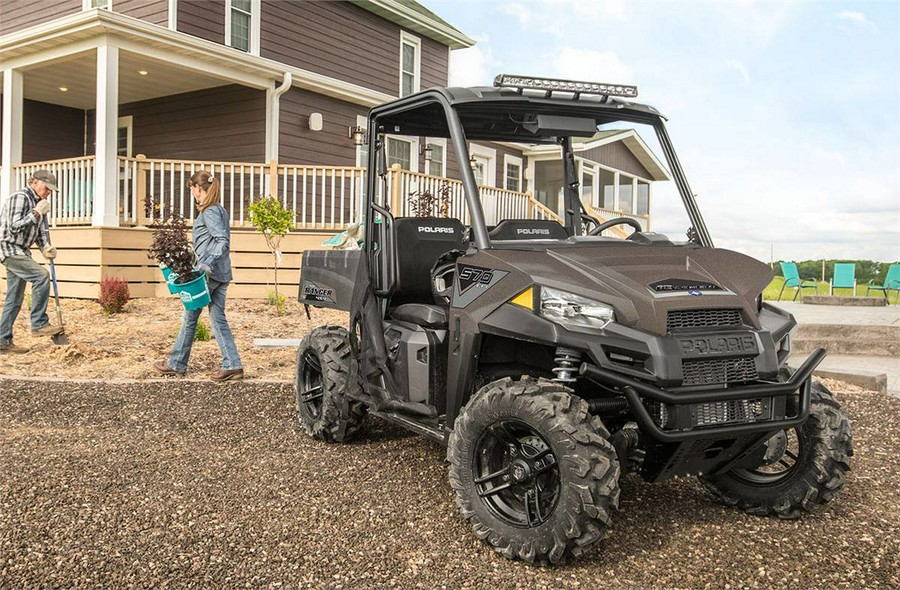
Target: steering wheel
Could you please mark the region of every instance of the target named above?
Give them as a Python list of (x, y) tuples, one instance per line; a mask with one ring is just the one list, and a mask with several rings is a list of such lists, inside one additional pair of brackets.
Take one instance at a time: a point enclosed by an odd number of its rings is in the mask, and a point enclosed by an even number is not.
[(631, 226), (635, 231), (635, 233), (643, 231), (641, 224), (637, 220), (626, 217), (618, 217), (607, 221), (593, 228), (587, 235), (591, 236), (595, 236), (600, 234), (607, 229), (608, 229), (617, 225), (623, 224)]
[(456, 259), (465, 253), (459, 250), (453, 250), (446, 253), (439, 258), (433, 266), (431, 270), (431, 282), (432, 292), (435, 302), (440, 305), (449, 305), (453, 295), (454, 282), (456, 270)]

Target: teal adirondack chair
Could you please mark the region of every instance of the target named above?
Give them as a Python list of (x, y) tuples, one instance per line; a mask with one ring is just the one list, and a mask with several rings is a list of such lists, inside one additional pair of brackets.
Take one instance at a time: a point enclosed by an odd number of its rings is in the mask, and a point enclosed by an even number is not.
[(852, 288), (854, 297), (856, 294), (855, 263), (836, 263), (834, 267), (833, 277), (831, 283), (830, 292), (833, 296), (834, 288)]
[(796, 263), (792, 262), (780, 262), (783, 275), (785, 279), (778, 297), (779, 302), (786, 287), (792, 287), (796, 289), (793, 300), (796, 301), (798, 295), (802, 296), (802, 288), (811, 288), (815, 289), (817, 294), (818, 284), (814, 279), (800, 279), (799, 272)]
[(882, 291), (884, 295), (886, 302), (889, 302), (889, 291), (897, 291), (897, 295), (895, 303), (900, 303), (900, 264), (892, 264), (889, 268), (882, 286), (875, 284), (874, 280), (870, 280), (868, 284), (866, 293), (867, 297), (871, 290)]

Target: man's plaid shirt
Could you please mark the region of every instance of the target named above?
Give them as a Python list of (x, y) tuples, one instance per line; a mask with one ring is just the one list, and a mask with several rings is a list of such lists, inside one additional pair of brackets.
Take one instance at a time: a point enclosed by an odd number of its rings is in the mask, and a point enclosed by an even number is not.
[(37, 204), (39, 199), (35, 192), (29, 186), (12, 194), (7, 200), (0, 216), (0, 261), (4, 260), (9, 256), (31, 256), (30, 249), (32, 244), (37, 243), (38, 247), (42, 248), (49, 243), (49, 234), (46, 219), (38, 217), (33, 211)]

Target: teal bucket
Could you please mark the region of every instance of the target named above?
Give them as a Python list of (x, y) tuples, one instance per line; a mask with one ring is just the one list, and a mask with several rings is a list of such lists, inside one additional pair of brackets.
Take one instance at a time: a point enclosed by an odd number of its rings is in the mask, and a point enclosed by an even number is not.
[(177, 274), (173, 273), (170, 268), (163, 264), (159, 264), (160, 268), (162, 272), (165, 282), (170, 293), (174, 294), (178, 293), (178, 290), (173, 282), (177, 279)]
[(176, 288), (176, 293), (181, 299), (186, 310), (197, 310), (209, 305), (211, 301), (207, 282), (206, 273), (201, 273), (199, 277), (186, 283), (172, 285)]

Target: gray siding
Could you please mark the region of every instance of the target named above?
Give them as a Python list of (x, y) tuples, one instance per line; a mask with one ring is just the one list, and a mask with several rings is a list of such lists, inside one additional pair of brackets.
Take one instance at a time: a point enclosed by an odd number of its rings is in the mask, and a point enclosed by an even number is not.
[(4, 35), (82, 11), (82, 0), (0, 0), (0, 35)]
[(623, 172), (635, 175), (649, 180), (653, 178), (649, 172), (626, 146), (620, 141), (615, 142), (576, 154), (586, 159), (614, 168)]
[[(150, 158), (226, 161), (262, 162), (265, 156), (265, 92), (234, 85), (215, 88), (122, 105), (119, 109), (119, 116), (133, 116), (133, 155), (142, 154)], [(94, 153), (94, 112), (90, 110), (88, 127), (89, 141), (88, 153)]]
[(168, 0), (113, 0), (113, 11), (149, 22), (161, 26), (167, 26), (168, 22)]
[(221, 44), (225, 44), (225, 5), (224, 0), (177, 0), (177, 30), (188, 34)]
[(84, 156), (84, 133), (85, 111), (26, 99), (23, 105), (23, 162), (32, 162)]
[[(291, 89), (280, 98), (280, 133), (279, 162), (290, 164), (311, 164), (341, 166), (352, 166), (355, 162), (355, 147), (348, 137), (348, 128), (356, 125), (356, 115), (366, 115), (366, 109), (360, 106), (330, 98), (300, 89)], [(310, 131), (308, 125), (309, 115), (315, 111), (323, 115), (323, 131)]]

